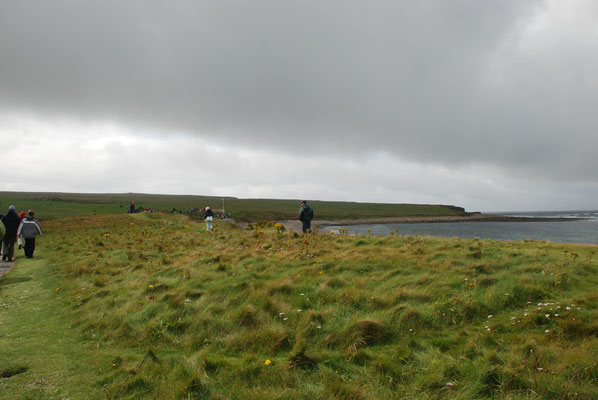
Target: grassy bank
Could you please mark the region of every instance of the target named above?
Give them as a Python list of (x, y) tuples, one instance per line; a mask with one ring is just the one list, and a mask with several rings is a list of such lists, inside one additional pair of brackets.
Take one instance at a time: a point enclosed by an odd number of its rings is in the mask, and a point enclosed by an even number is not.
[[(41, 260), (18, 260), (16, 269), (0, 281), (0, 302), (11, 305), (0, 309), (0, 370), (27, 368), (19, 374), (0, 380), (0, 398), (54, 398), (56, 387), (73, 398), (85, 387), (91, 398), (306, 399), (497, 398), (553, 399), (598, 397), (598, 327), (597, 260), (595, 248), (537, 242), (508, 242), (412, 237), (347, 236), (341, 232), (297, 237), (272, 225), (243, 230), (219, 222), (216, 233), (206, 233), (201, 225), (180, 216), (143, 214), (63, 219), (47, 221)], [(35, 307), (46, 320), (22, 320)], [(10, 332), (15, 328), (27, 333), (30, 347)], [(38, 330), (45, 321), (56, 326)], [(53, 385), (35, 384), (54, 378)], [(80, 383), (70, 376), (85, 376)]]
[[(134, 194), (90, 194), (54, 193), (0, 192), (0, 212), (13, 204), (20, 210), (34, 209), (41, 218), (50, 218), (125, 213), (128, 209), (131, 201), (135, 201), (137, 207), (152, 208), (156, 210), (172, 211), (173, 209), (185, 211), (188, 209), (210, 207), (214, 209), (222, 209), (222, 198), (206, 196)], [(421, 216), (459, 216), (465, 214), (463, 210), (452, 206), (407, 204), (392, 204), (315, 201), (309, 203), (316, 209), (316, 218), (333, 220), (340, 219)], [(296, 219), (300, 200), (242, 199), (231, 197), (224, 197), (224, 204), (226, 212), (231, 214), (235, 220), (242, 221)]]

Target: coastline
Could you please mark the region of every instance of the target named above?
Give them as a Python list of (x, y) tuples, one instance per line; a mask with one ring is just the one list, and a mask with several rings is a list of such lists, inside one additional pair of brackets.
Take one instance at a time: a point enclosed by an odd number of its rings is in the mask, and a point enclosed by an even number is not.
[[(468, 216), (432, 216), (410, 217), (384, 217), (356, 219), (324, 220), (312, 220), (312, 227), (323, 226), (345, 226), (375, 224), (387, 224), (400, 223), (404, 224), (427, 223), (443, 223), (466, 222), (557, 222), (583, 220), (585, 218), (560, 218), (538, 217), (517, 217), (494, 214), (475, 214)], [(297, 220), (281, 220), (276, 222), (280, 223), (288, 230), (292, 230), (297, 232), (301, 232), (301, 223)]]

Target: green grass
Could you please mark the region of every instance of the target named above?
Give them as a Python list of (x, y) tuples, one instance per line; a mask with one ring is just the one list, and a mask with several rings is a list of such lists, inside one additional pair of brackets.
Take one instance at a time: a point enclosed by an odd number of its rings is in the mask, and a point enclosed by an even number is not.
[[(7, 209), (12, 204), (20, 210), (34, 209), (38, 217), (43, 219), (61, 217), (125, 213), (128, 209), (131, 201), (135, 201), (136, 206), (147, 209), (150, 205), (155, 210), (171, 211), (175, 209), (185, 213), (187, 209), (210, 207), (219, 210), (222, 206), (221, 197), (176, 195), (133, 194), (90, 194), (56, 193), (0, 192), (0, 210)], [(371, 217), (430, 216), (464, 215), (463, 210), (451, 206), (406, 204), (359, 203), (350, 202), (310, 201), (315, 210), (316, 219), (353, 219)], [(225, 210), (239, 221), (271, 220), (280, 219), (296, 219), (301, 200), (245, 199), (225, 197)]]
[(8, 275), (0, 279), (0, 398), (5, 399), (76, 398), (81, 399), (103, 399), (102, 389), (97, 380), (98, 374), (110, 372), (110, 364), (112, 349), (106, 349), (102, 343), (84, 340), (79, 332), (71, 327), (72, 320), (64, 294), (59, 288), (57, 267), (47, 259), (48, 249), (42, 248), (36, 254), (37, 258), (20, 264)]
[(596, 248), (531, 241), (509, 242), (395, 236), (297, 235), (267, 224), (242, 230), (220, 222), (215, 233), (204, 232), (203, 226), (182, 216), (137, 214), (48, 220), (38, 259), (17, 261), (17, 268), (0, 281), (0, 312), (0, 370), (27, 369), (11, 377), (0, 378), (0, 398), (35, 398), (184, 399), (388, 399), (419, 398), (590, 399), (598, 397), (598, 309)]

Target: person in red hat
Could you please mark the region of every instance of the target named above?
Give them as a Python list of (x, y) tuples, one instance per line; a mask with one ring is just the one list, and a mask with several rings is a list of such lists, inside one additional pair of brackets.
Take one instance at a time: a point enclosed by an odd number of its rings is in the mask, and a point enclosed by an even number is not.
[[(18, 249), (22, 249), (24, 245), (24, 238), (21, 236), (17, 236)], [(19, 214), (19, 219), (20, 217), (21, 221), (26, 218), (26, 213), (23, 211), (22, 210)]]

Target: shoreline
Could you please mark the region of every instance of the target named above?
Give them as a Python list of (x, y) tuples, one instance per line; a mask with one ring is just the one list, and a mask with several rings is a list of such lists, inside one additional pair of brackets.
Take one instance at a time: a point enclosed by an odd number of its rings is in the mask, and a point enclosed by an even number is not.
[[(356, 219), (322, 220), (312, 220), (312, 227), (321, 226), (346, 226), (357, 225), (380, 224), (399, 224), (434, 223), (474, 222), (559, 222), (584, 220), (587, 218), (560, 218), (538, 217), (517, 217), (493, 214), (476, 214), (469, 216), (431, 216), (409, 217), (384, 217)], [(280, 223), (288, 230), (292, 230), (297, 232), (301, 232), (301, 223), (297, 220), (281, 220), (276, 222)]]

